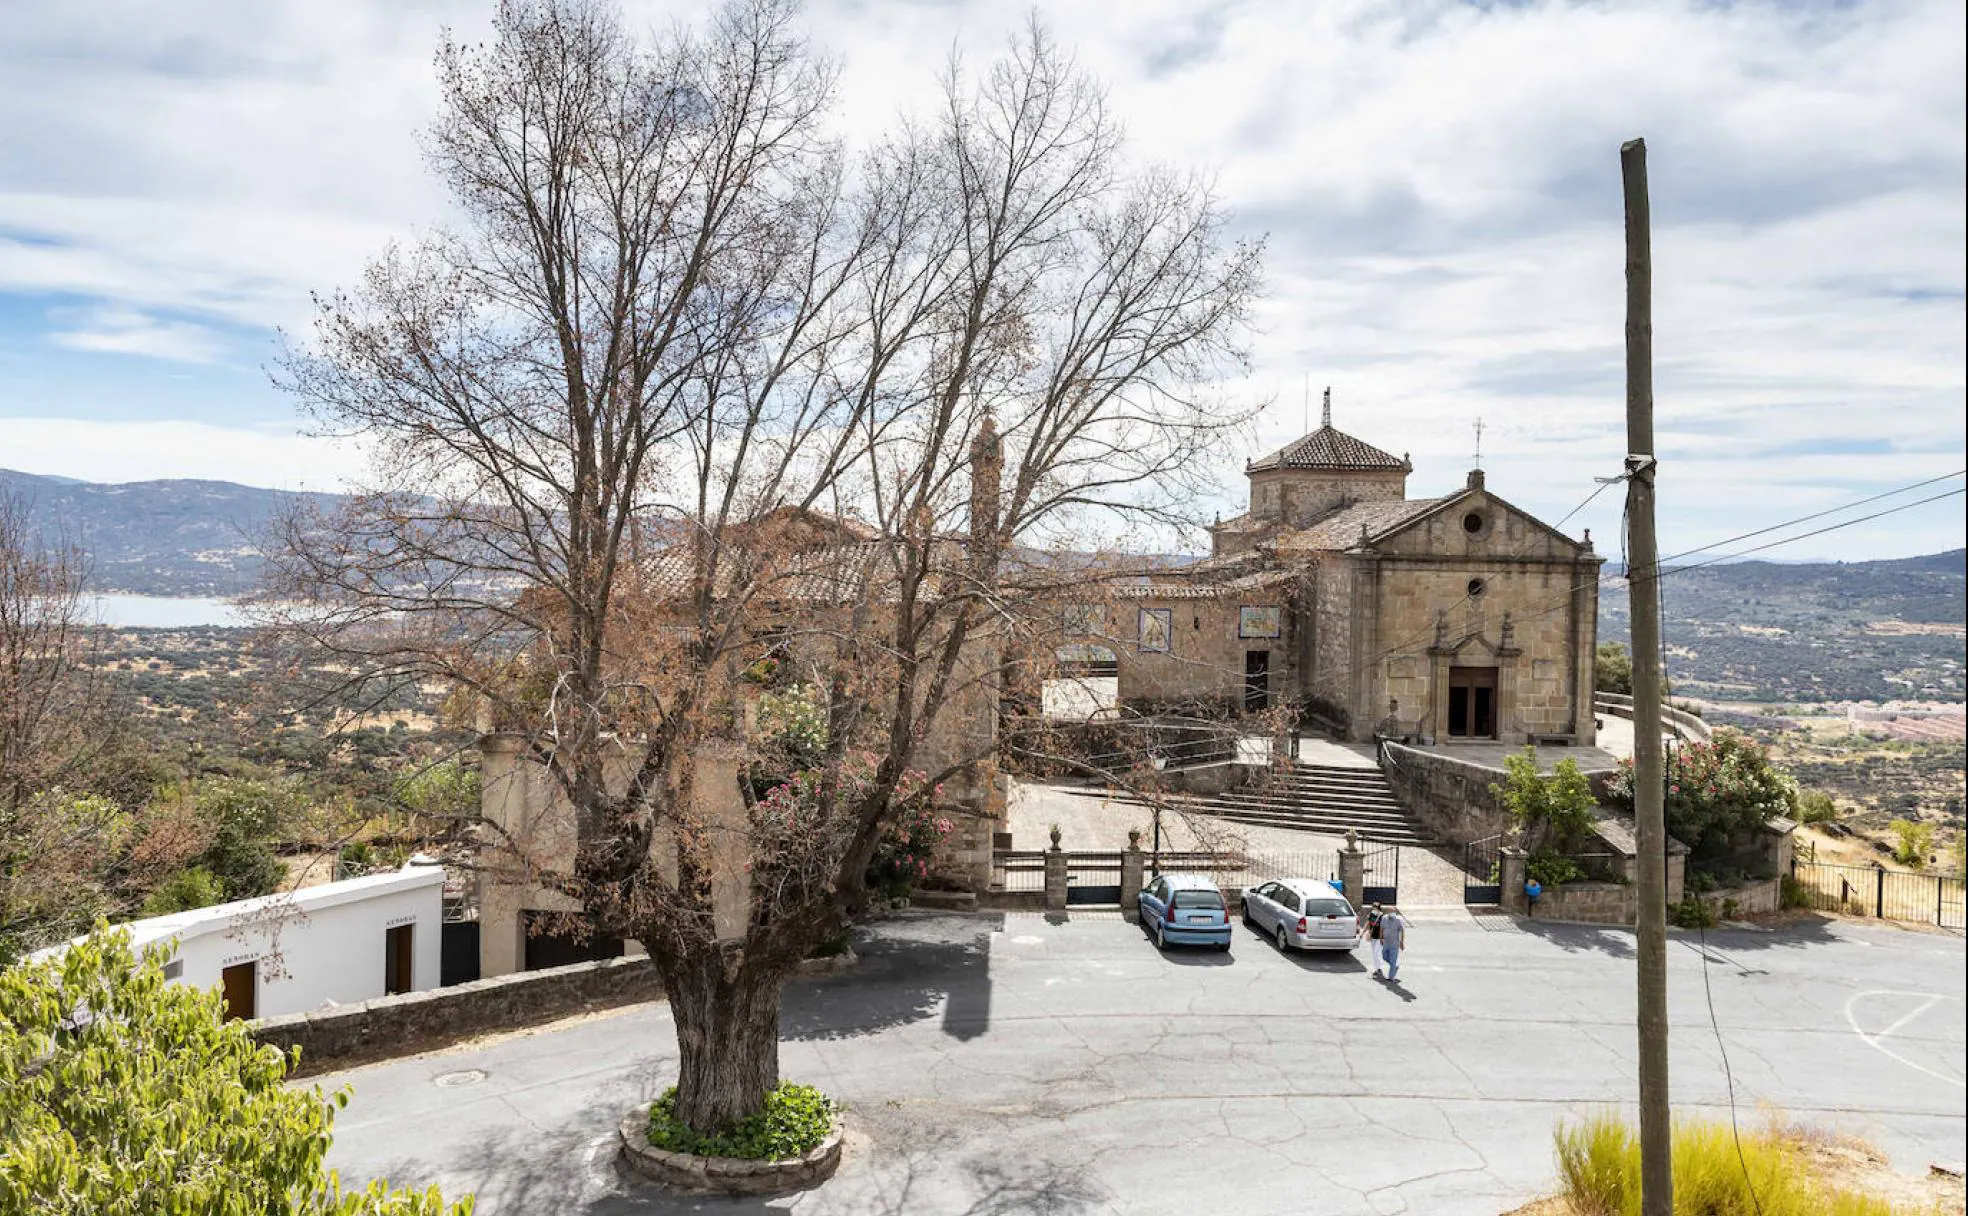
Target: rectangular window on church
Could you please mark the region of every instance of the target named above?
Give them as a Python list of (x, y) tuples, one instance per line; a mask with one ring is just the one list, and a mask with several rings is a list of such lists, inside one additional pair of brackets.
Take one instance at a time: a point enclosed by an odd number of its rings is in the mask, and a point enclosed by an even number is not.
[(1170, 650), (1172, 635), (1172, 609), (1147, 609), (1139, 610), (1139, 647), (1140, 652), (1165, 653)]
[(1277, 639), (1281, 632), (1281, 610), (1275, 606), (1245, 606), (1240, 609), (1239, 626), (1239, 638), (1244, 639)]

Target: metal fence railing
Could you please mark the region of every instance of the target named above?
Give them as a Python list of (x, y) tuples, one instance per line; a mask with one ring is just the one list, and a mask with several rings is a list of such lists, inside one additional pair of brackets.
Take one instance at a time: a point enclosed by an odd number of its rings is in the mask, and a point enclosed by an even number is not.
[(1957, 930), (1968, 928), (1968, 904), (1964, 904), (1964, 878), (1866, 866), (1793, 860), (1791, 898), (1818, 910), (1887, 919), (1920, 922)]
[(1008, 892), (1040, 892), (1044, 891), (1045, 852), (1039, 850), (1005, 851), (994, 853), (992, 886), (996, 890)]

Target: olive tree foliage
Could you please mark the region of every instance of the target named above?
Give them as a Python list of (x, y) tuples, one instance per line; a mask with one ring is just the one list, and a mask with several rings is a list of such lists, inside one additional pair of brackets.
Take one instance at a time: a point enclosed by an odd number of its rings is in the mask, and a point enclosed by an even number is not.
[[(812, 54), (782, 0), (739, 0), (713, 10), (699, 28), (632, 38), (608, 8), (576, 0), (508, 0), (485, 47), (442, 46), (437, 60), (444, 107), (426, 143), (460, 224), (381, 255), (357, 288), (322, 299), (313, 342), (290, 358), (283, 379), (329, 429), (361, 437), (376, 455), (374, 485), (333, 516), (286, 520), (273, 552), (267, 611), (380, 697), (408, 680), (444, 682), (545, 772), (575, 822), (572, 865), (548, 868), (526, 840), (484, 829), (511, 867), (579, 904), (599, 931), (642, 940), (661, 970), (681, 1045), (678, 1117), (703, 1132), (750, 1114), (776, 1082), (779, 986), (811, 946), (836, 933), (867, 899), (864, 880), (886, 821), (990, 755), (989, 736), (952, 746), (948, 707), (985, 688), (1045, 589), (1074, 577), (1034, 548), (1114, 520), (1177, 518), (1197, 467), (1248, 414), (1214, 398), (1209, 385), (1236, 365), (1261, 251), (1227, 240), (1222, 212), (1200, 178), (1166, 169), (1129, 170), (1104, 94), (1034, 23), (979, 75), (949, 64), (939, 109), (851, 151), (827, 127), (836, 68)], [(800, 799), (764, 797), (785, 754), (748, 735), (754, 673), (784, 663), (824, 704), (824, 726), (800, 753)], [(711, 755), (736, 755), (744, 814), (744, 856), (723, 861), (695, 784)], [(739, 932), (719, 928), (712, 888), (740, 867), (751, 912)]]
[(244, 1021), (224, 1021), (222, 996), (166, 981), (162, 968), (171, 955), (168, 942), (133, 952), (127, 933), (102, 930), (52, 958), (29, 961), (0, 974), (0, 1213), (32, 1212), (46, 1216), (136, 1216), (151, 1213), (197, 1213), (201, 1216), (470, 1216), (470, 1199), (446, 1206), (435, 1189), (418, 1193), (392, 1192), (382, 1183), (347, 1192), (322, 1162), (331, 1142), (333, 1117), (350, 1095), (283, 1085), (291, 1061), (277, 1049), (255, 1043)]

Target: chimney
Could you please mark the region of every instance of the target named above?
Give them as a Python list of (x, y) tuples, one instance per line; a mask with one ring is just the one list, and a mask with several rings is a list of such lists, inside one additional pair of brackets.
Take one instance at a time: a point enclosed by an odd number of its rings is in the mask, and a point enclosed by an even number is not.
[(1331, 428), (1331, 389), (1328, 385), (1324, 390), (1322, 408), (1322, 428)]
[(1467, 480), (1467, 490), (1482, 490), (1485, 486), (1485, 476), (1483, 471), (1479, 468), (1470, 470)]
[(981, 419), (970, 449), (971, 482), (970, 505), (970, 528), (972, 545), (983, 546), (995, 540), (998, 529), (1003, 456), (1001, 442), (996, 431), (992, 414), (987, 410)]

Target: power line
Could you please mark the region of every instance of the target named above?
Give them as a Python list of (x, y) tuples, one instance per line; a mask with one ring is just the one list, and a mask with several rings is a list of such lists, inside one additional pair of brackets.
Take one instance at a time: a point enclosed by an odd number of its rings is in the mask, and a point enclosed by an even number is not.
[(1681, 573), (1699, 569), (1716, 563), (1789, 544), (1920, 506), (1968, 493), (1968, 487), (1963, 487), (1808, 532), (1720, 556), (1684, 567), (1663, 568), (1660, 574)]
[(1738, 542), (1855, 508), (1873, 502), (1892, 497), (1957, 477), (1968, 475), (1968, 468), (1926, 479), (1838, 506), (1735, 536), (1661, 559), (1662, 564)]

